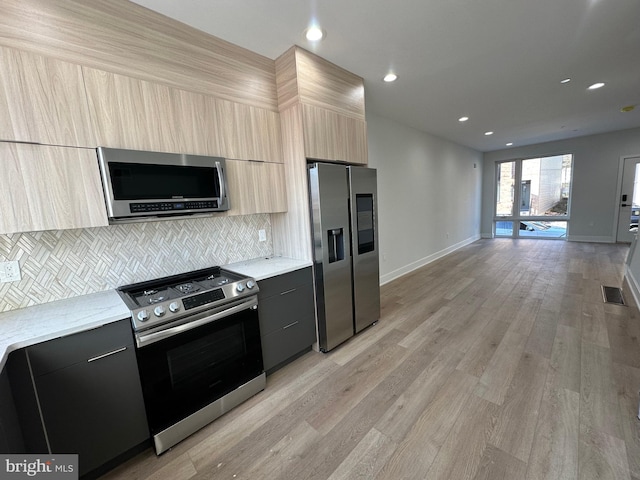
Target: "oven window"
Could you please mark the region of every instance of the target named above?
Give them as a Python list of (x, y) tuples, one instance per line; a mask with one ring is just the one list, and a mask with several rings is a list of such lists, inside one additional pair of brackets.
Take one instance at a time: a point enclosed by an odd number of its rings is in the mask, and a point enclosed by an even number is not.
[(152, 433), (161, 431), (253, 379), (263, 372), (263, 365), (258, 314), (257, 310), (247, 309), (227, 317), (149, 345), (136, 350), (147, 415)]
[(203, 338), (197, 339), (169, 350), (166, 354), (171, 385), (174, 390), (188, 388), (193, 385), (201, 385), (206, 388), (215, 387), (210, 381), (219, 382), (223, 372), (217, 371), (229, 362), (234, 362), (246, 354), (244, 338), (243, 325), (238, 323), (218, 332), (210, 333)]

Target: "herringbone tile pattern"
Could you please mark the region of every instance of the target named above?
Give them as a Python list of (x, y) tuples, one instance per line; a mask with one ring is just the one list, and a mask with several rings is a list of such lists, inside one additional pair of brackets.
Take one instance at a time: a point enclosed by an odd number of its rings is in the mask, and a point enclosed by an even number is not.
[[(188, 271), (272, 254), (271, 229), (269, 214), (232, 217), (216, 217), (115, 225), (101, 228), (35, 232), (0, 236), (0, 261), (19, 260), (22, 276), (22, 281), (0, 284), (0, 312), (114, 288), (118, 286)], [(258, 229), (267, 230), (267, 242), (258, 242)]]

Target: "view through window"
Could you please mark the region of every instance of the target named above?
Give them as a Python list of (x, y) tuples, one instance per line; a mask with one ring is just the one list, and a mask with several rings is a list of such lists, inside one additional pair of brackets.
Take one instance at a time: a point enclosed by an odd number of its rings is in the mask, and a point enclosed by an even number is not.
[(503, 162), (496, 164), (496, 179), (495, 236), (520, 237), (566, 238), (568, 226), (572, 169), (572, 154), (561, 155)]

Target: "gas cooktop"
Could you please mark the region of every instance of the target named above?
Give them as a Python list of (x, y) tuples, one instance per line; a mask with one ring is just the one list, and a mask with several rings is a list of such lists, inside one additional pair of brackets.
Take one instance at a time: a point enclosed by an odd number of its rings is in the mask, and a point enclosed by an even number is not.
[(132, 313), (133, 328), (137, 331), (184, 318), (201, 311), (218, 307), (238, 298), (257, 294), (258, 288), (254, 279), (216, 267), (199, 270), (120, 287), (116, 289)]

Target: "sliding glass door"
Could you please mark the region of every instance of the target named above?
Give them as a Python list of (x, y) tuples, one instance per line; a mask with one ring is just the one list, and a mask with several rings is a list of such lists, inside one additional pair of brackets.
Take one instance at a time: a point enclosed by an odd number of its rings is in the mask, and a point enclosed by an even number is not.
[(518, 163), (515, 161), (509, 161), (496, 164), (497, 182), (496, 202), (495, 211), (495, 236), (513, 236), (514, 224), (513, 220), (515, 207), (515, 188), (517, 175), (516, 170)]
[(496, 237), (554, 238), (566, 240), (569, 218), (572, 165), (572, 154), (500, 162), (496, 164), (496, 197), (494, 223)]

